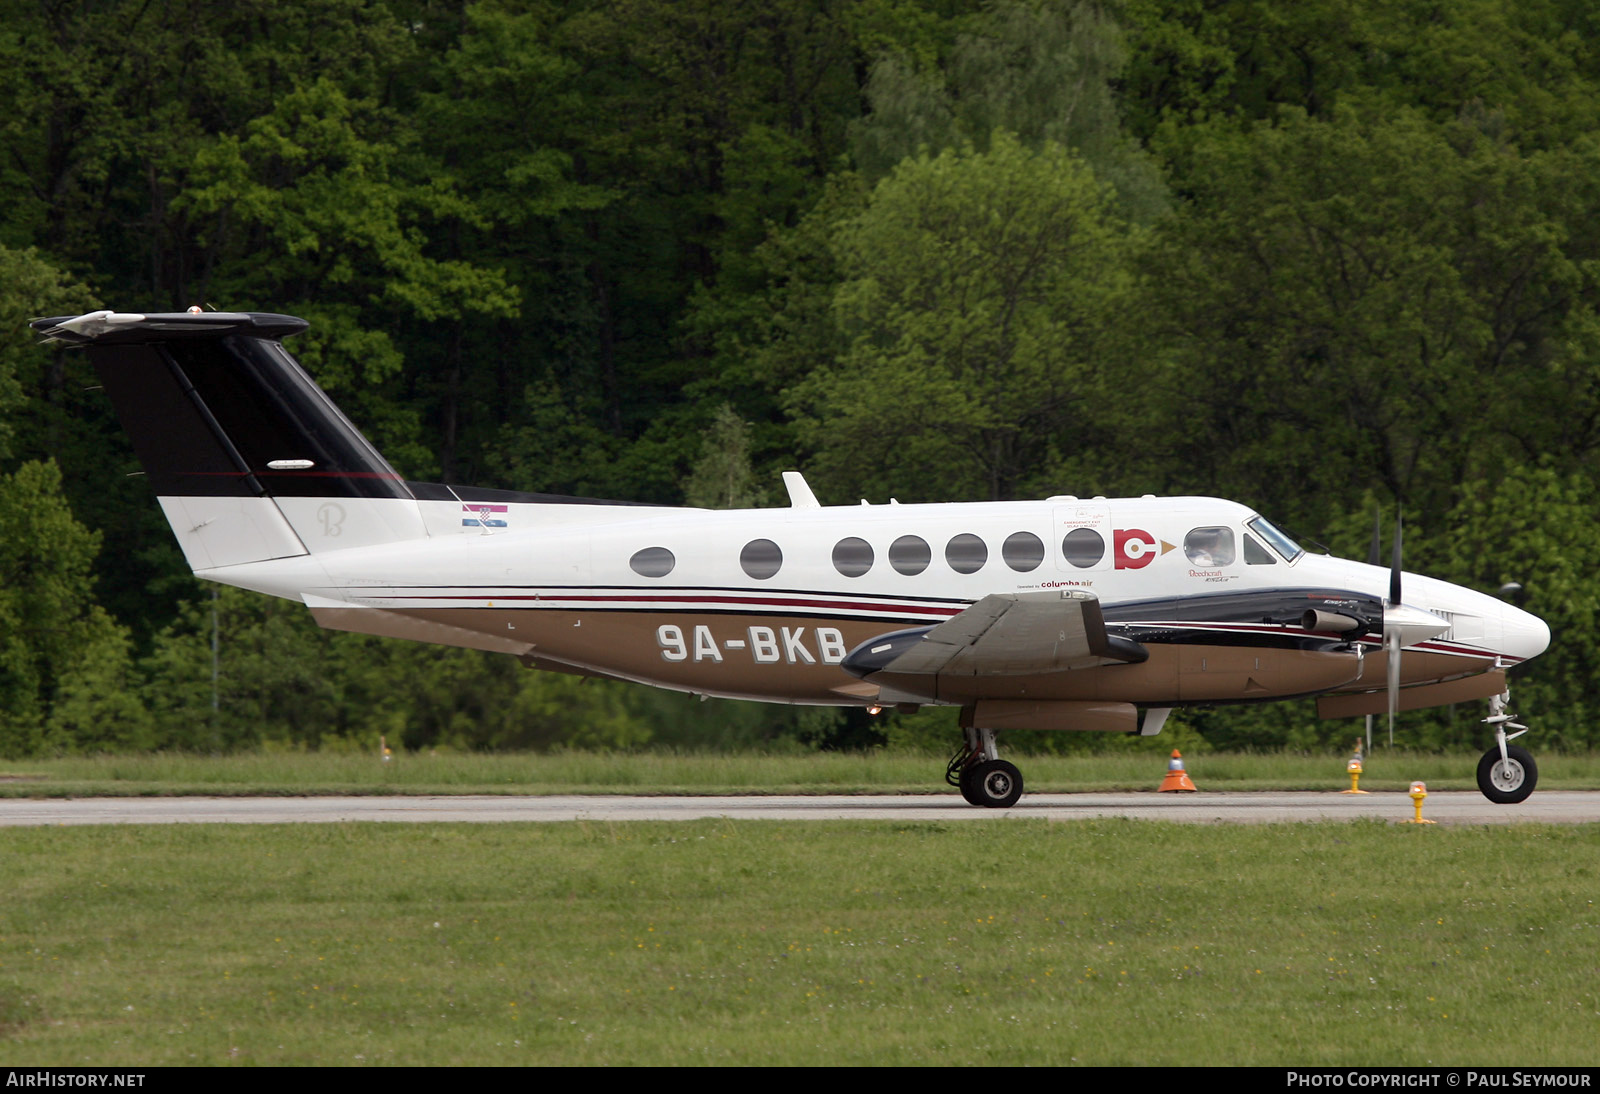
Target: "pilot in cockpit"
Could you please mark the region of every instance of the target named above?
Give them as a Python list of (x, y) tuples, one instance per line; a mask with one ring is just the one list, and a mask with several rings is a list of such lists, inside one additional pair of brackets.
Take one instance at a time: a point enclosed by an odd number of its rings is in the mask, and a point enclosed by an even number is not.
[(1228, 529), (1217, 527), (1193, 529), (1185, 538), (1185, 552), (1191, 564), (1197, 567), (1210, 567), (1228, 565), (1233, 561), (1233, 538)]

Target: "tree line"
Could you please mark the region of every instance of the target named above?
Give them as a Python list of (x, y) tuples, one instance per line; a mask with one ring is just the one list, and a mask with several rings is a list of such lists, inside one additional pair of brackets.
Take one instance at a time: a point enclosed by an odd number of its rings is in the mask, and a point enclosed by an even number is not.
[[(12, 335), (0, 345), (0, 754), (162, 747), (329, 746), (386, 733), (413, 748), (788, 742), (802, 748), (925, 738), (944, 722), (722, 704), (524, 671), (510, 660), (319, 631), (297, 606), (202, 585), (191, 578), (82, 355), (29, 345), (27, 318), (91, 308), (280, 310), (313, 322), (291, 348), (407, 477), (669, 503), (733, 506), (774, 502), (780, 470), (803, 468), (823, 501), (950, 501), (1103, 494), (1195, 493), (1234, 497), (1341, 555), (1364, 557), (1375, 513), (1405, 512), (1408, 567), (1490, 591), (1511, 580), (1554, 631), (1552, 649), (1516, 678), (1515, 703), (1549, 742), (1584, 748), (1596, 741), (1595, 480), (1600, 463), (1600, 52), (1600, 12), (1580, 0), (1315, 0), (1289, 5), (1263, 0), (763, 0), (249, 0), (221, 8), (188, 0), (0, 1), (0, 310)], [(1349, 732), (1293, 707), (1189, 712), (1185, 722), (1219, 744), (1312, 746)], [(1406, 716), (1409, 737), (1430, 745), (1476, 741), (1478, 710)]]

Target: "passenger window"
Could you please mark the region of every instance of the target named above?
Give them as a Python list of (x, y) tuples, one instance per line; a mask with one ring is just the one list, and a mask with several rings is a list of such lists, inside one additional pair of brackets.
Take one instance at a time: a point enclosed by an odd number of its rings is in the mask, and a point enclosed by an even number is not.
[(889, 548), (889, 560), (892, 567), (901, 575), (912, 576), (920, 574), (927, 568), (931, 560), (931, 550), (927, 542), (920, 537), (913, 535), (906, 535), (896, 539)]
[(1215, 567), (1231, 565), (1235, 560), (1234, 536), (1232, 529), (1222, 526), (1196, 528), (1186, 535), (1184, 544), (1186, 555), (1192, 565), (1203, 567)]
[(656, 578), (670, 574), (675, 565), (675, 557), (671, 551), (663, 547), (647, 547), (636, 552), (630, 559), (630, 567), (640, 576)]
[(753, 579), (763, 580), (773, 577), (781, 567), (783, 559), (781, 550), (775, 542), (767, 539), (757, 539), (747, 544), (741, 552), (740, 559), (741, 566), (746, 574)]
[(946, 553), (947, 562), (954, 571), (963, 574), (975, 573), (983, 567), (987, 559), (987, 547), (981, 538), (973, 534), (964, 533), (951, 538), (947, 544)]
[(1082, 568), (1092, 567), (1099, 563), (1105, 554), (1105, 542), (1100, 533), (1088, 528), (1078, 528), (1066, 534), (1062, 543), (1062, 553), (1066, 560), (1075, 567)]
[(833, 564), (839, 573), (847, 577), (858, 577), (868, 573), (874, 561), (874, 553), (872, 547), (865, 540), (855, 537), (850, 537), (839, 541), (833, 550), (832, 557)]
[(1028, 532), (1016, 532), (1003, 541), (1002, 556), (1008, 566), (1017, 572), (1028, 572), (1037, 568), (1044, 559), (1045, 551), (1043, 543), (1036, 535)]
[(1243, 552), (1246, 563), (1250, 565), (1261, 565), (1276, 564), (1276, 560), (1272, 553), (1260, 544), (1250, 535), (1246, 533), (1243, 537), (1244, 548)]

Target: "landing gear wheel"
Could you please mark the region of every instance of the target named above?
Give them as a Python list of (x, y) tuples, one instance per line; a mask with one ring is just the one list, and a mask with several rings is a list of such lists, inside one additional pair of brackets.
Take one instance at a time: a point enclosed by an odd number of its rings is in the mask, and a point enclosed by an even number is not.
[(959, 777), (958, 787), (962, 796), (967, 803), (974, 806), (985, 806), (985, 801), (980, 797), (976, 779), (978, 770), (981, 764), (972, 764), (961, 769)]
[(972, 775), (963, 779), (963, 792), (965, 796), (968, 783), (972, 788), (972, 795), (967, 800), (987, 808), (1009, 808), (1018, 801), (1023, 791), (1023, 780), (1016, 766), (1004, 760), (990, 760), (971, 767)]
[(1522, 802), (1532, 794), (1537, 782), (1537, 767), (1531, 754), (1519, 746), (1506, 746), (1506, 758), (1502, 760), (1500, 750), (1497, 746), (1489, 749), (1480, 759), (1477, 769), (1477, 780), (1480, 790), (1490, 801), (1500, 804), (1513, 804)]

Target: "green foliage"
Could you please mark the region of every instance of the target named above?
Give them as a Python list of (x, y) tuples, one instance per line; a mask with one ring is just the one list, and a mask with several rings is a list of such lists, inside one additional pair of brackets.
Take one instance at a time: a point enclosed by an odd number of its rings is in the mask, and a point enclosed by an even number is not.
[(839, 275), (830, 314), (841, 348), (836, 362), (818, 368), (789, 391), (801, 434), (817, 452), (812, 464), (822, 485), (845, 495), (866, 494), (914, 499), (1003, 499), (1037, 491), (1053, 456), (1068, 447), (1088, 448), (1098, 426), (1107, 375), (1119, 358), (1117, 315), (1128, 286), (1125, 236), (1112, 217), (1106, 192), (1083, 163), (1055, 144), (1033, 152), (1005, 133), (997, 133), (988, 152), (966, 149), (908, 160), (874, 188), (866, 209), (835, 224), (828, 240)]
[[(576, 182), (572, 154), (550, 141), (582, 124), (584, 101), (572, 86), (579, 73), (576, 61), (559, 51), (552, 39), (557, 16), (552, 6), (491, 0), (466, 6), (459, 40), (445, 53), (438, 67), (438, 89), (421, 93), (419, 119), (428, 136), (428, 146), (448, 166), (460, 192), (470, 193), (484, 216), (497, 225), (516, 226), (578, 210), (600, 210), (616, 198), (606, 187)], [(495, 241), (491, 236), (481, 241), (491, 248)]]
[(1440, 541), (1431, 553), (1438, 576), (1492, 592), (1510, 581), (1524, 586), (1516, 602), (1549, 624), (1552, 638), (1550, 649), (1512, 676), (1512, 709), (1538, 727), (1542, 738), (1569, 750), (1593, 746), (1600, 741), (1596, 702), (1591, 684), (1600, 672), (1600, 588), (1594, 576), (1600, 572), (1600, 518), (1594, 505), (1595, 481), (1589, 474), (1527, 466), (1511, 468), (1499, 483), (1464, 485)]
[(1231, 493), (1315, 528), (1375, 484), (1416, 511), (1439, 514), (1450, 506), (1455, 487), (1502, 461), (1549, 449), (1554, 435), (1569, 456), (1591, 451), (1595, 268), (1600, 242), (1581, 211), (1593, 199), (1594, 150), (1584, 144), (1557, 154), (1522, 154), (1465, 123), (1439, 127), (1408, 111), (1375, 117), (1342, 110), (1321, 121), (1296, 113), (1242, 130), (1221, 124), (1191, 129), (1190, 203), (1160, 228), (1148, 258), (1146, 312), (1161, 324), (1170, 440), (1168, 489)]
[(749, 427), (726, 403), (718, 409), (705, 438), (701, 456), (684, 487), (685, 500), (688, 505), (706, 508), (725, 509), (755, 508), (765, 495), (757, 488), (749, 457)]
[(619, 442), (588, 416), (578, 412), (554, 382), (531, 384), (524, 393), (526, 424), (506, 433), (498, 451), (490, 455), (488, 464), (503, 485), (517, 489), (582, 496), (610, 496), (613, 492), (606, 472), (615, 460)]
[(0, 480), (0, 756), (31, 756), (47, 750), (144, 745), (142, 710), (128, 700), (126, 689), (129, 654), (127, 633), (94, 602), (90, 570), (100, 537), (75, 521), (60, 493), (60, 472), (53, 463), (28, 462)]
[[(90, 307), (93, 299), (73, 280), (47, 261), (34, 249), (14, 250), (0, 245), (0, 330), (11, 332), (24, 330), (27, 321), (42, 314), (70, 314)], [(19, 424), (12, 419), (28, 397), (50, 387), (49, 376), (39, 377), (42, 356), (20, 339), (12, 336), (0, 343), (0, 459), (9, 459), (12, 454), (14, 434)], [(50, 372), (61, 367), (59, 358), (43, 366)]]
[(114, 418), (86, 354), (57, 346), (41, 350), (26, 333), (26, 323), (34, 317), (82, 313), (100, 305), (87, 286), (33, 249), (18, 251), (0, 247), (0, 329), (12, 334), (0, 343), (0, 460), (11, 466), (12, 456), (52, 461), (64, 470), (59, 490), (73, 517), (119, 545), (119, 551), (98, 555), (94, 562), (96, 598), (116, 618), (137, 618), (147, 612), (145, 585), (157, 575), (167, 576), (182, 562), (166, 523), (143, 484), (125, 477), (137, 468), (124, 432)]
[(1378, 108), (1412, 107), (1439, 123), (1467, 114), (1493, 119), (1508, 132), (1533, 135), (1540, 145), (1560, 144), (1593, 131), (1598, 69), (1592, 50), (1580, 44), (1595, 40), (1596, 14), (1590, 6), (1565, 0), (1470, 0), (1444, 5), (1421, 0), (1389, 2), (1318, 0), (1292, 4), (1250, 0), (1226, 4), (1172, 3), (1162, 0), (1126, 0), (1124, 9), (1132, 56), (1124, 77), (1124, 103), (1131, 130), (1140, 137), (1212, 118), (1263, 119), (1287, 105), (1319, 117), (1359, 101)]
[(145, 680), (138, 671), (127, 631), (97, 612), (92, 629), (73, 661), (64, 666), (46, 724), (46, 749), (57, 752), (129, 752), (153, 748), (157, 743), (154, 724), (146, 705)]
[[(652, 731), (627, 709), (627, 689), (522, 669), (512, 658), (320, 630), (301, 605), (229, 588), (188, 604), (175, 624), (163, 632), (146, 663), (158, 743), (163, 747), (225, 751), (268, 743), (314, 749), (331, 740), (354, 739), (375, 743), (384, 734), (393, 744), (411, 748), (539, 748), (561, 743), (623, 748), (648, 742)], [(218, 644), (213, 677), (213, 626)]]
[(173, 203), (175, 209), (217, 225), (229, 244), (263, 248), (278, 261), (234, 265), (237, 281), (226, 286), (232, 298), (257, 299), (287, 290), (300, 300), (328, 290), (353, 302), (399, 308), (427, 321), (515, 315), (517, 300), (501, 272), (458, 260), (435, 258), (428, 253), (426, 222), (455, 216), (472, 222), (480, 216), (445, 178), (432, 178), (412, 147), (411, 130), (372, 100), (351, 98), (331, 78), (322, 77), (279, 98), (270, 113), (252, 120), (241, 137), (222, 132), (196, 149), (192, 183)]
[(969, 146), (985, 152), (996, 133), (1011, 133), (1033, 149), (1051, 143), (1070, 149), (1111, 186), (1122, 209), (1142, 219), (1156, 215), (1166, 206), (1163, 187), (1153, 160), (1123, 132), (1111, 86), (1126, 62), (1121, 29), (1100, 4), (1087, 0), (1064, 4), (1009, 0), (989, 6), (956, 41), (942, 67), (935, 69), (898, 54), (878, 61), (865, 88), (872, 111), (850, 127), (856, 166), (872, 179), (880, 178), (909, 157)]

